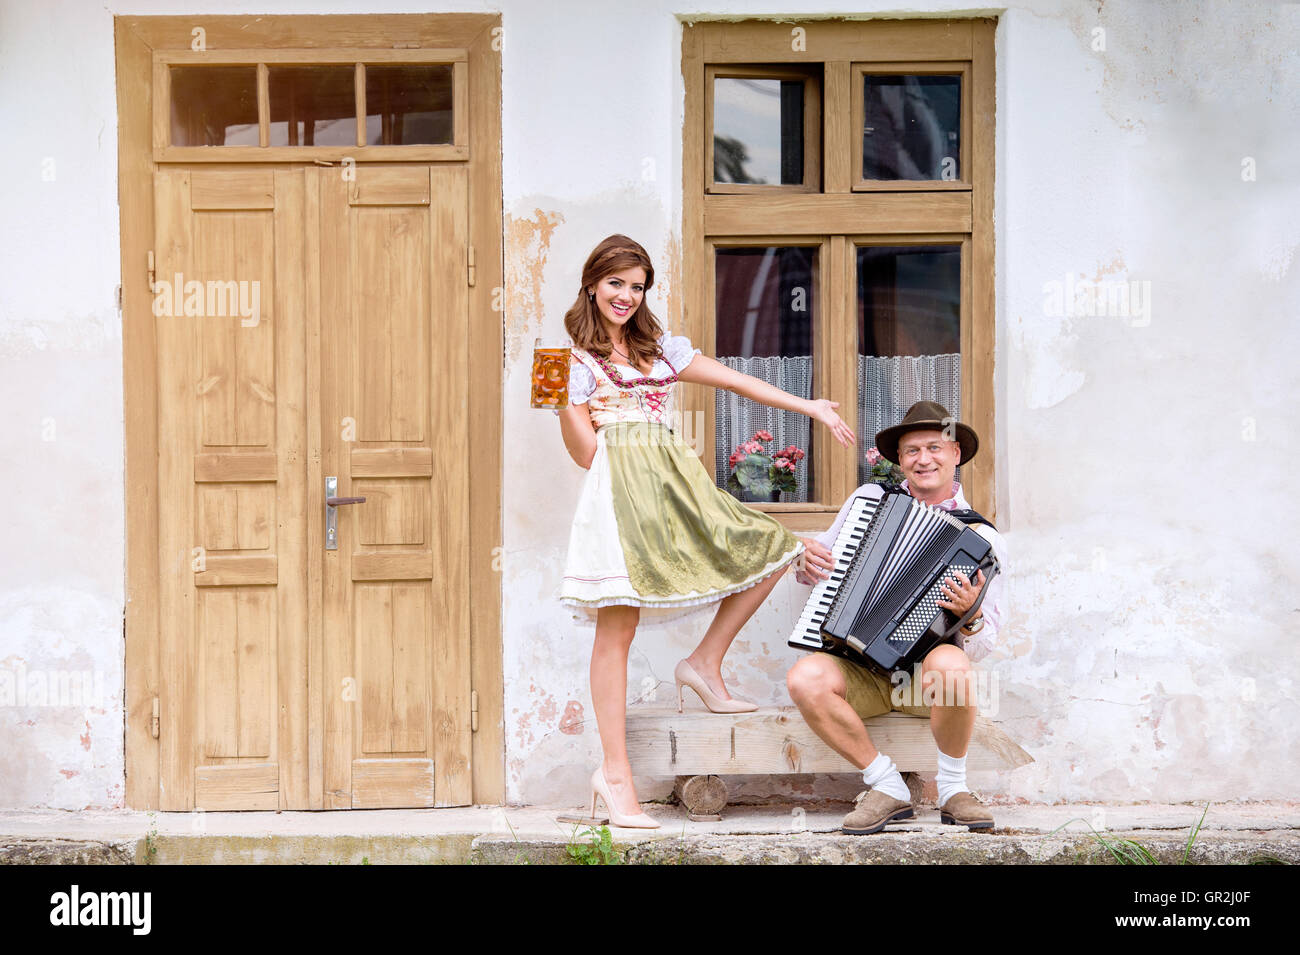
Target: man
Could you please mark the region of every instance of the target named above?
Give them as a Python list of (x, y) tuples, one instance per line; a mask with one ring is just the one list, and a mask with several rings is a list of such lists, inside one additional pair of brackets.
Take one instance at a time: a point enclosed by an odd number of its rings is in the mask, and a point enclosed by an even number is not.
[[(971, 606), (986, 583), (989, 590), (971, 621), (961, 629), (959, 640), (934, 647), (922, 661), (921, 690), (935, 705), (903, 705), (891, 691), (894, 685), (884, 672), (822, 651), (802, 657), (786, 676), (789, 694), (811, 729), (862, 772), (869, 790), (859, 795), (841, 830), (849, 834), (879, 833), (887, 823), (914, 816), (908, 788), (890, 757), (876, 749), (862, 721), (892, 710), (928, 717), (938, 749), (938, 786), (941, 821), (974, 829), (992, 828), (994, 818), (965, 785), (965, 757), (978, 710), (970, 664), (986, 656), (996, 643), (1002, 616), (1002, 574), (987, 582), (980, 571), (973, 581), (962, 575), (955, 585), (947, 586), (939, 604), (961, 617)], [(949, 510), (970, 508), (954, 475), (957, 467), (970, 461), (978, 449), (978, 437), (970, 427), (955, 421), (941, 404), (924, 400), (911, 406), (900, 424), (876, 434), (876, 449), (888, 460), (897, 462), (905, 477), (902, 487), (920, 501)], [(797, 581), (811, 585), (827, 577), (833, 565), (830, 551), (854, 495), (884, 495), (877, 483), (861, 486), (842, 507), (832, 527), (816, 538), (805, 538), (806, 552), (795, 573)], [(1005, 574), (1004, 543), (991, 525), (976, 523), (974, 529), (989, 540)]]

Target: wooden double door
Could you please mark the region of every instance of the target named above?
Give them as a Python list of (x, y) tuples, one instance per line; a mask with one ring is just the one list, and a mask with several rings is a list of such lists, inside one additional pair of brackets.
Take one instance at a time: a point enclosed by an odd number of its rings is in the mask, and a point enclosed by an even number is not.
[(159, 807), (164, 810), (280, 809), (448, 806), (471, 803), (471, 677), (468, 563), (469, 536), (467, 170), (463, 163), (166, 165), (154, 171), (155, 249), (153, 280), (158, 382), (159, 644), (158, 667)]

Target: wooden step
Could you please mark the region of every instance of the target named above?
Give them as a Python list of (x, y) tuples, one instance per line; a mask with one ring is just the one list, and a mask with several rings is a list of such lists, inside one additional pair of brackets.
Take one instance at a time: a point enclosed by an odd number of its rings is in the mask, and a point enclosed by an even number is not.
[[(743, 714), (716, 714), (697, 708), (678, 715), (675, 708), (634, 706), (627, 709), (626, 734), (629, 759), (636, 775), (659, 776), (707, 774), (787, 774), (857, 771), (815, 735), (794, 706), (770, 707)], [(889, 754), (901, 772), (937, 771), (936, 749), (927, 718), (893, 712), (864, 721), (876, 748)], [(967, 756), (967, 770), (1011, 769), (1032, 762), (1033, 758), (987, 718), (977, 717)]]

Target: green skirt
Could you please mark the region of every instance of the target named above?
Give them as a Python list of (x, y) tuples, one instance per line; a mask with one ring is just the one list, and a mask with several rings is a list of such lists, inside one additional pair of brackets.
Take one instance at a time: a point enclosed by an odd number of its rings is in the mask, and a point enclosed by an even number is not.
[(804, 550), (803, 543), (772, 517), (748, 507), (714, 484), (694, 450), (665, 424), (653, 422), (616, 422), (597, 429), (597, 449), (585, 481), (572, 527), (560, 600), (574, 610), (575, 620), (593, 622), (598, 607), (617, 605), (641, 606), (643, 621), (665, 622), (750, 587), (794, 561)]

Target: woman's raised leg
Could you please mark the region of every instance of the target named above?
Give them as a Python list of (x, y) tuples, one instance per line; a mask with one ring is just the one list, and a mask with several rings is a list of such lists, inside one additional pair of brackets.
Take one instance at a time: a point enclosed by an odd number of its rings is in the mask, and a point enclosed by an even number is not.
[(788, 568), (789, 563), (748, 589), (729, 595), (721, 600), (714, 618), (699, 645), (686, 659), (690, 665), (708, 684), (714, 693), (723, 699), (732, 699), (722, 680), (721, 665), (724, 656), (740, 630), (767, 597), (772, 589)]
[(627, 669), (629, 650), (639, 622), (640, 610), (635, 606), (617, 605), (599, 609), (590, 667), (591, 696), (603, 753), (602, 770), (620, 813), (633, 816), (641, 811), (632, 780), (632, 773), (626, 750), (625, 732)]

